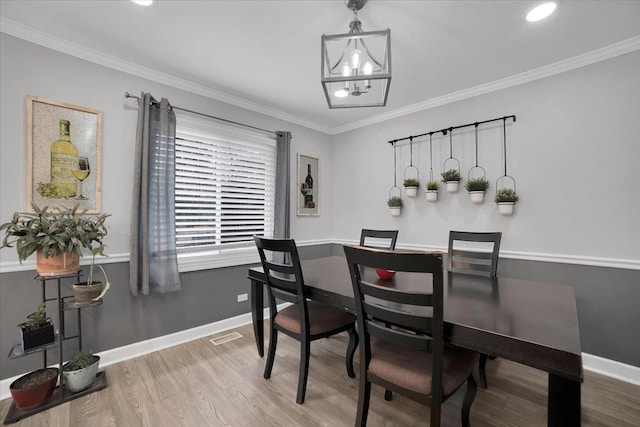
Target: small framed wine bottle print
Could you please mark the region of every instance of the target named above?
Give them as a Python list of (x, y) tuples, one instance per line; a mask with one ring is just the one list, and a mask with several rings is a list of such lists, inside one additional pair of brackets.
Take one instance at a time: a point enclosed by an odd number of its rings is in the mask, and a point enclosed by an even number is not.
[(297, 216), (319, 216), (319, 159), (314, 157), (298, 153), (297, 158)]
[(78, 204), (81, 210), (86, 210), (90, 213), (100, 212), (101, 128), (102, 112), (94, 109), (32, 96), (26, 96), (26, 150), (27, 154), (26, 177), (26, 209), (32, 212), (32, 202), (40, 207), (47, 206), (72, 208)]

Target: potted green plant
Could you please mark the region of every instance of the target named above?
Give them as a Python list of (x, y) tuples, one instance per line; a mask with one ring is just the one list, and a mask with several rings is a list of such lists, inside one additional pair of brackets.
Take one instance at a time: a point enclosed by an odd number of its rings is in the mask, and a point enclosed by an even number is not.
[(387, 203), (390, 210), (391, 215), (394, 216), (400, 216), (401, 210), (403, 206), (403, 202), (401, 198), (399, 197), (393, 197), (389, 198)]
[(462, 179), (460, 174), (458, 170), (454, 169), (450, 169), (441, 173), (443, 180), (446, 186), (446, 191), (450, 193), (454, 193), (458, 191), (459, 183)]
[(0, 231), (6, 232), (1, 248), (11, 247), (14, 243), (21, 263), (34, 253), (37, 253), (37, 273), (42, 276), (54, 276), (76, 272), (79, 265), (79, 258), (82, 254), (82, 248), (91, 249), (94, 243), (101, 245), (104, 237), (107, 233), (105, 221), (109, 214), (95, 215), (88, 215), (85, 210), (80, 211), (78, 205), (71, 209), (62, 208), (60, 209), (45, 207), (41, 209), (37, 205), (32, 204), (34, 212), (21, 213), (15, 212), (11, 221), (0, 225)]
[(485, 191), (489, 188), (490, 184), (488, 180), (483, 177), (476, 178), (471, 178), (466, 181), (465, 187), (469, 193), (472, 203), (482, 203), (484, 199)]
[(73, 286), (75, 303), (78, 305), (86, 305), (99, 300), (103, 297), (110, 288), (110, 284), (106, 272), (102, 266), (98, 265), (104, 277), (105, 281), (94, 281), (94, 276), (95, 258), (98, 254), (106, 256), (103, 252), (105, 245), (101, 244), (95, 248), (91, 248), (92, 258), (87, 281), (76, 283)]
[(55, 335), (54, 326), (51, 320), (47, 315), (46, 310), (46, 302), (42, 302), (34, 312), (26, 316), (28, 320), (18, 325), (21, 332), (21, 338), (23, 351), (25, 351), (52, 343), (55, 341)]
[(438, 189), (439, 185), (437, 181), (428, 181), (427, 184), (426, 199), (431, 202), (435, 202), (437, 201), (438, 193)]
[(503, 188), (496, 191), (495, 202), (497, 203), (499, 211), (502, 215), (509, 216), (513, 214), (514, 208), (515, 203), (520, 199), (514, 190), (510, 188)]
[(55, 388), (59, 373), (59, 368), (43, 368), (24, 375), (12, 382), (10, 386), (10, 392), (14, 400), (16, 407), (22, 410), (27, 410), (35, 408), (50, 398)]
[(419, 187), (419, 182), (417, 179), (411, 178), (406, 178), (408, 179), (404, 179), (404, 183), (403, 184), (405, 188), (407, 196), (410, 197), (416, 197), (417, 195), (417, 191)]
[(89, 350), (82, 350), (73, 355), (69, 361), (63, 365), (62, 372), (65, 384), (68, 390), (74, 393), (81, 391), (89, 387), (96, 377), (99, 367), (100, 357), (94, 354)]

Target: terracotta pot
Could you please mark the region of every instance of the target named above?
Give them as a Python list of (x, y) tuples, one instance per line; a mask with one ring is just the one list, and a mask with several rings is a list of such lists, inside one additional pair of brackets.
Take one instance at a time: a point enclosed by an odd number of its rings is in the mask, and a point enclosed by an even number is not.
[(74, 284), (73, 287), (75, 299), (76, 304), (90, 304), (94, 298), (98, 297), (103, 290), (104, 286), (105, 286), (103, 282), (97, 281), (93, 281), (91, 285), (87, 285), (87, 282), (83, 282)]
[(46, 258), (42, 250), (37, 250), (37, 264), (36, 268), (39, 275), (42, 276), (55, 276), (73, 273), (77, 271), (79, 267), (79, 256), (76, 252), (71, 253), (65, 252), (53, 257)]
[(16, 405), (19, 409), (26, 410), (32, 409), (38, 406), (50, 398), (53, 393), (58, 378), (59, 368), (45, 368), (34, 371), (19, 378), (10, 385), (10, 391)]

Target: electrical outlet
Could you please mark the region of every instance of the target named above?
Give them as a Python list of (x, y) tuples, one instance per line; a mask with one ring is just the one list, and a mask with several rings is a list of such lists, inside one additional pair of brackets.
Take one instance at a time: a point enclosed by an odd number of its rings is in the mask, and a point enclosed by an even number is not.
[(242, 294), (237, 295), (237, 302), (243, 302), (248, 300), (248, 294), (246, 293)]

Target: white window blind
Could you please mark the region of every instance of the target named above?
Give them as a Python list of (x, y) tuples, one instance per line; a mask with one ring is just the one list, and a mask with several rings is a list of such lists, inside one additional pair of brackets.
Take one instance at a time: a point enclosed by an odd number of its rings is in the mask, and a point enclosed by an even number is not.
[(234, 126), (176, 111), (177, 118), (176, 135), (176, 182), (175, 186), (176, 242), (179, 254), (205, 253), (209, 256), (246, 248), (255, 249), (253, 235), (273, 236), (276, 153), (275, 136)]

